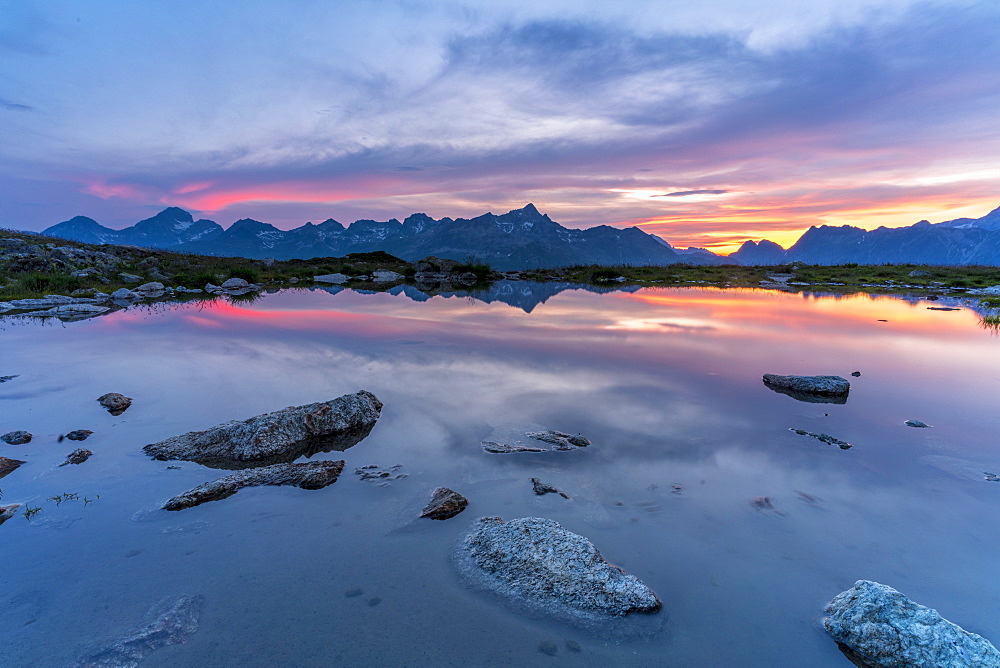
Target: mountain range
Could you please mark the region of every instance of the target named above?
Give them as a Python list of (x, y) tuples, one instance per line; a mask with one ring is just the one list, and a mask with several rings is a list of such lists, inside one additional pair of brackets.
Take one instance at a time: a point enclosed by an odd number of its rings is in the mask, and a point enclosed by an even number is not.
[(616, 265), (722, 264), (775, 265), (798, 261), (810, 264), (871, 264), (904, 263), (948, 265), (1000, 265), (1000, 207), (979, 219), (962, 218), (935, 224), (923, 221), (907, 227), (867, 230), (849, 226), (812, 226), (788, 250), (769, 240), (747, 241), (737, 252), (724, 257), (702, 248), (676, 249), (665, 240), (635, 227), (619, 228), (603, 225), (585, 229), (564, 228), (530, 204), (501, 215), (489, 213), (470, 219), (434, 218), (418, 212), (400, 221), (359, 220), (346, 226), (333, 219), (284, 231), (263, 222), (242, 218), (226, 229), (211, 220), (197, 219), (183, 209), (171, 207), (130, 227), (114, 230), (81, 215), (46, 229), (43, 234), (89, 243), (125, 244), (209, 255), (284, 259), (341, 256), (351, 253), (383, 250), (411, 262), (430, 255), (462, 261), (474, 259), (502, 270), (541, 268), (583, 264)]

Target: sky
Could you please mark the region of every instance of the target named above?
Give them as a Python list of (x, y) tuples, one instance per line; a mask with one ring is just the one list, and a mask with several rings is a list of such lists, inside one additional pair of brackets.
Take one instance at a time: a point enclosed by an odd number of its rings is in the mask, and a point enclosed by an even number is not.
[(118, 229), (174, 205), (224, 225), (248, 216), (287, 229), (313, 220), (393, 219), (421, 211), (437, 218), (506, 212), (530, 202), (567, 227), (637, 225), (679, 247), (696, 246), (729, 253), (745, 240), (767, 238), (787, 246), (811, 225), (897, 226), (984, 215), (1000, 203), (1000, 2), (987, 1), (833, 0), (656, 0), (410, 0), (223, 2), (65, 0), (0, 0), (0, 227), (37, 230), (81, 214)]

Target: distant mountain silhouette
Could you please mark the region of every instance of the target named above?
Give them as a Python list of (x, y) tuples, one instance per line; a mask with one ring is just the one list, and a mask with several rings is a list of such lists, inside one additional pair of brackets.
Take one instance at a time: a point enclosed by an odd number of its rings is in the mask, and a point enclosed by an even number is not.
[(502, 215), (489, 213), (470, 219), (434, 219), (422, 213), (413, 214), (401, 222), (395, 219), (387, 221), (359, 220), (347, 227), (332, 219), (319, 224), (309, 223), (288, 231), (251, 219), (238, 220), (225, 230), (211, 220), (194, 221), (189, 213), (177, 208), (169, 208), (155, 216), (118, 231), (104, 227), (89, 218), (77, 217), (49, 228), (43, 233), (84, 242), (130, 244), (210, 255), (284, 259), (341, 256), (349, 253), (382, 250), (411, 261), (432, 255), (462, 261), (472, 258), (506, 270), (565, 266), (579, 264), (622, 265), (665, 265), (684, 261), (673, 250), (636, 227), (621, 229), (603, 225), (587, 229), (564, 228), (530, 204)]

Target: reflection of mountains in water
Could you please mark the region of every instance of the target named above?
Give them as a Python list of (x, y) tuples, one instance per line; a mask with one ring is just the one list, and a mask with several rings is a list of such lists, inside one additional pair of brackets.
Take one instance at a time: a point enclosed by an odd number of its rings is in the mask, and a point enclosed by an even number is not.
[[(500, 280), (485, 288), (422, 290), (413, 285), (403, 284), (390, 288), (387, 293), (398, 296), (402, 295), (414, 301), (424, 302), (436, 296), (445, 297), (471, 298), (488, 304), (496, 302), (504, 303), (529, 313), (555, 295), (568, 290), (577, 290), (601, 294), (615, 292), (638, 292), (643, 286), (597, 286), (568, 282), (543, 282)], [(317, 288), (335, 295), (347, 288), (342, 287)], [(371, 294), (371, 290), (356, 290), (356, 292)]]

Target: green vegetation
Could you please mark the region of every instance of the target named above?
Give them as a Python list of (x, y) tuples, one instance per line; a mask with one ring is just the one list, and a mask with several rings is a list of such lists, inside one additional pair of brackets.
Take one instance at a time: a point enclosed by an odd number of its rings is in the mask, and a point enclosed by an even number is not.
[(23, 513), (26, 519), (30, 521), (34, 515), (42, 511), (42, 507), (33, 507), (25, 506)]

